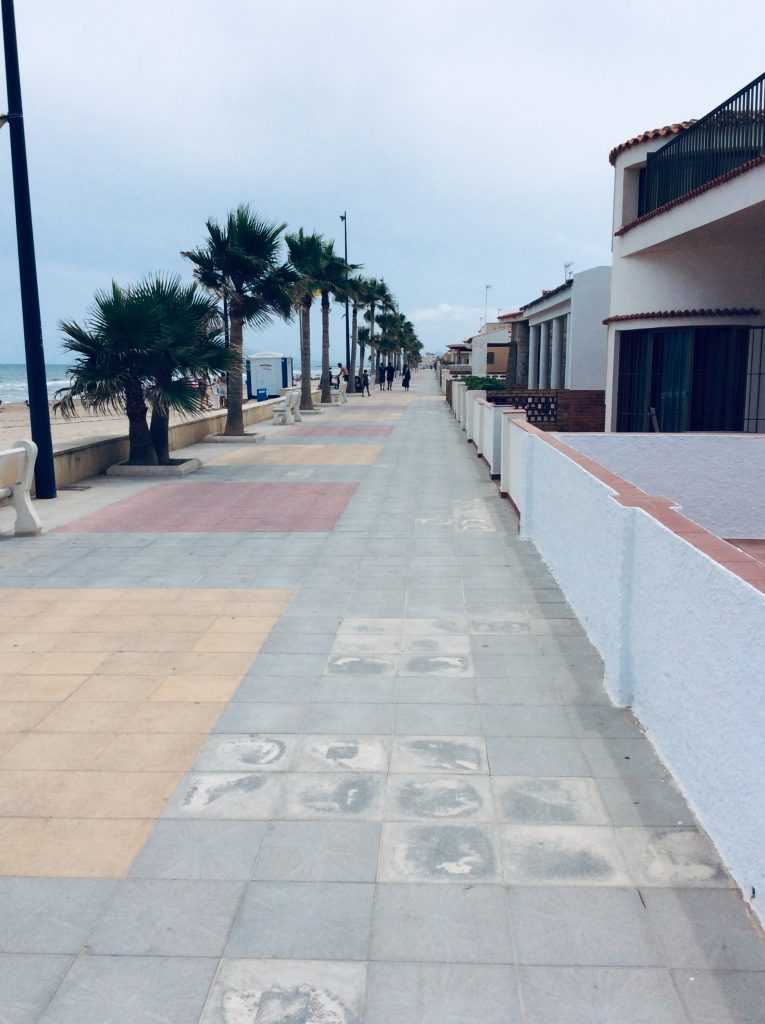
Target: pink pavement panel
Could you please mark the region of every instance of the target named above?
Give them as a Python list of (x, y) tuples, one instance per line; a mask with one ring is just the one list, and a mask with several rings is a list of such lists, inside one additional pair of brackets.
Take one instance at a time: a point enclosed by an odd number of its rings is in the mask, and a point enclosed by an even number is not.
[(57, 532), (142, 532), (310, 532), (331, 530), (344, 510), (357, 487), (356, 483), (301, 483), (186, 482), (156, 485), (65, 525)]

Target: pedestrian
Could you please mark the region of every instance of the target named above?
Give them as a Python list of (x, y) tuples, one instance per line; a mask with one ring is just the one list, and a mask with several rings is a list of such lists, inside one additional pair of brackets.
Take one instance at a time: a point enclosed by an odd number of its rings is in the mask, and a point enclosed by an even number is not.
[(403, 370), (402, 379), (402, 383), (404, 390), (408, 392), (410, 385), (411, 376), (411, 372), (409, 366), (405, 363)]
[(392, 390), (392, 386), (395, 374), (395, 370), (393, 364), (389, 363), (386, 368), (385, 374), (387, 382), (387, 390), (390, 391)]
[(367, 396), (371, 397), (370, 388), (369, 374), (367, 369), (364, 369), (362, 377), (361, 385), (361, 389), (362, 397), (364, 396), (364, 392), (366, 392)]
[(377, 369), (377, 382), (379, 390), (383, 390), (384, 388), (386, 376), (384, 364), (380, 363)]

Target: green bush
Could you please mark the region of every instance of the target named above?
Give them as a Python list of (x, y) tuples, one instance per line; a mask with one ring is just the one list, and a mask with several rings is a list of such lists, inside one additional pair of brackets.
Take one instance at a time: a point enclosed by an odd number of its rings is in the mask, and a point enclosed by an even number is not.
[(497, 390), (504, 389), (506, 385), (503, 379), (495, 377), (467, 376), (464, 380), (468, 390)]

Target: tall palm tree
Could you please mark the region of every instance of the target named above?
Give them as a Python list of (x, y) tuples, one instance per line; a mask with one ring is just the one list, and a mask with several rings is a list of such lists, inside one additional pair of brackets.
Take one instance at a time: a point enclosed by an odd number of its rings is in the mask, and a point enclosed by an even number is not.
[(246, 203), (229, 213), (223, 227), (213, 220), (206, 222), (208, 236), (203, 246), (183, 253), (194, 265), (194, 276), (209, 291), (225, 298), (228, 307), (229, 333), (233, 370), (229, 376), (226, 436), (244, 435), (243, 404), (243, 331), (245, 323), (260, 329), (265, 327), (275, 315), (289, 320), (292, 311), (291, 289), (295, 281), (294, 270), (281, 258), (281, 237), (286, 225), (271, 224), (257, 216)]
[(301, 227), (297, 233), (286, 235), (285, 240), (288, 248), (290, 263), (297, 277), (292, 290), (292, 301), (300, 311), (301, 341), (301, 410), (312, 410), (311, 384), (310, 317), (311, 307), (316, 293), (320, 291), (325, 259), (325, 243), (322, 235), (317, 233), (306, 234)]
[(358, 365), (358, 375), (357, 371), (357, 356), (359, 352), (358, 310), (365, 304), (367, 291), (366, 281), (360, 274), (348, 278), (342, 297), (347, 297), (351, 306), (351, 344), (349, 374), (349, 392), (354, 393), (356, 375), (360, 378), (363, 373), (363, 364), (364, 348), (361, 349), (361, 358)]
[(326, 241), (323, 247), (323, 261), (319, 286), (321, 297), (322, 335), (322, 359), (321, 404), (331, 404), (330, 338), (329, 333), (330, 307), (330, 298), (334, 295), (342, 295), (346, 286), (349, 267), (341, 256), (334, 253), (334, 241)]
[[(388, 287), (382, 279), (370, 278), (365, 281), (367, 285), (366, 294), (366, 311), (364, 315), (369, 324), (370, 338), (373, 344), (375, 337), (375, 316), (378, 309), (387, 310), (393, 303), (393, 297)], [(379, 351), (376, 349), (375, 370), (379, 364)]]

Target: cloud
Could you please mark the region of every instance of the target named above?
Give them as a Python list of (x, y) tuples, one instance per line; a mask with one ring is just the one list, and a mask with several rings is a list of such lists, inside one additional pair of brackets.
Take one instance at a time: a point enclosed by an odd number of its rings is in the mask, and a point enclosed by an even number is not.
[(410, 317), (414, 323), (445, 322), (462, 322), (478, 320), (483, 317), (483, 309), (476, 306), (458, 305), (447, 303), (441, 303), (435, 306), (417, 309), (412, 313)]

